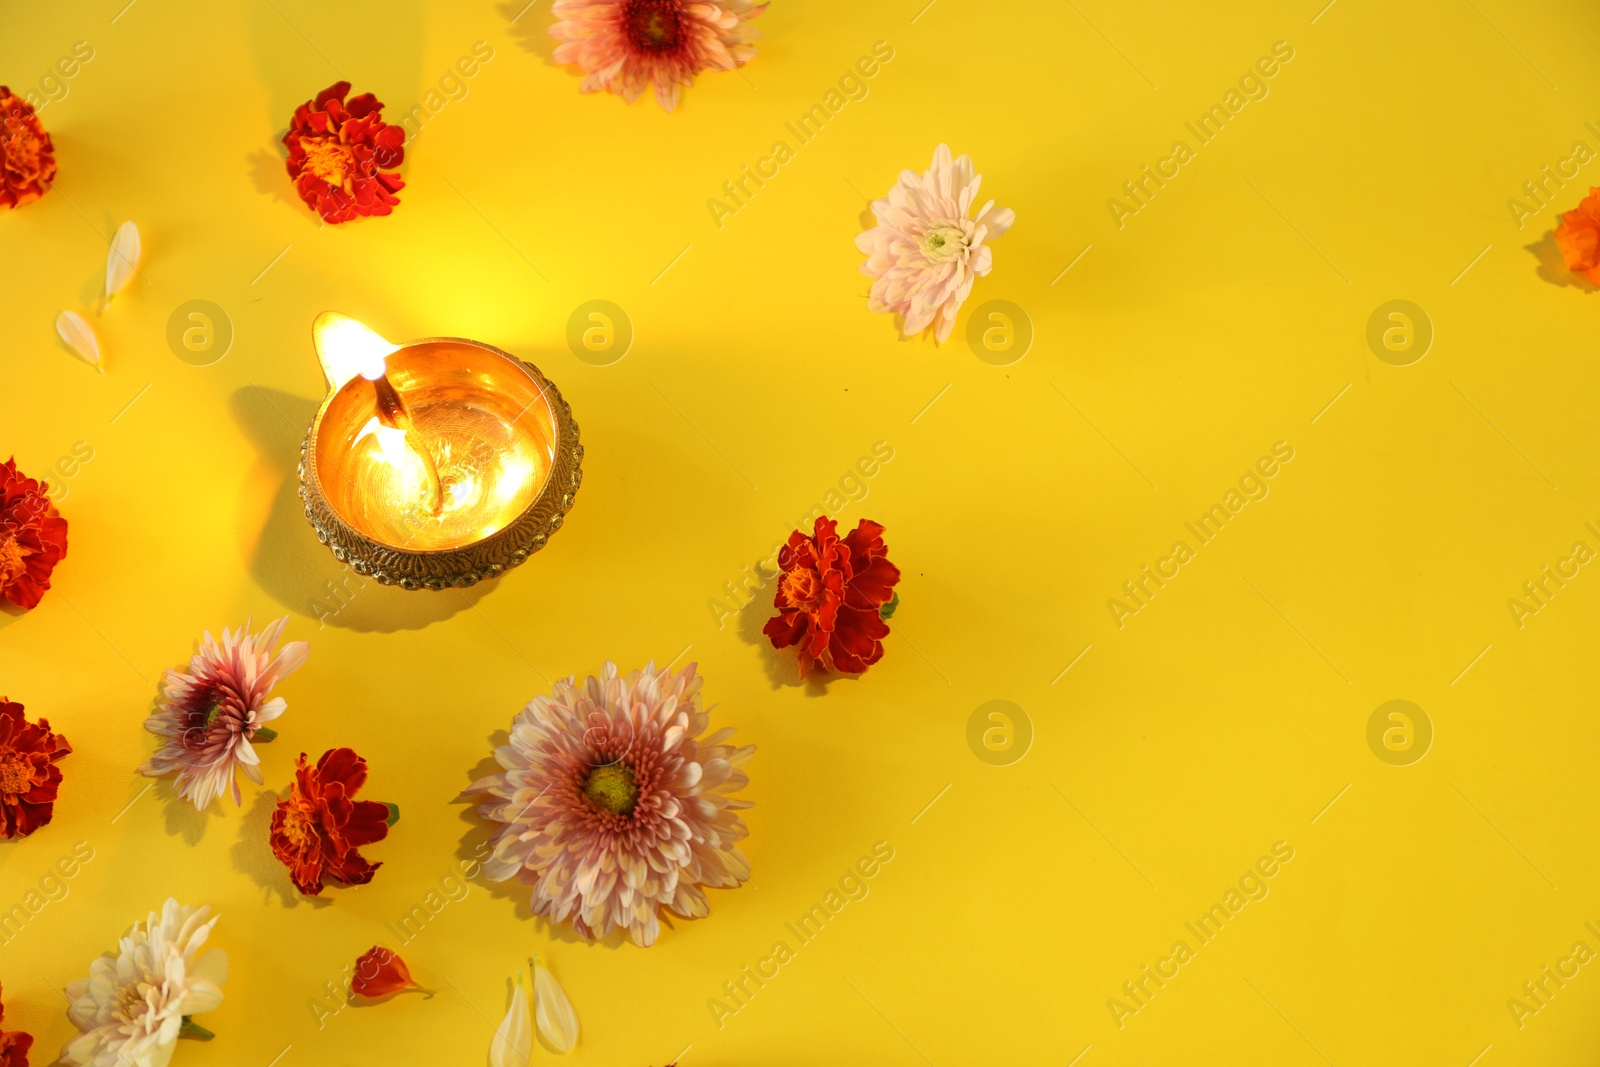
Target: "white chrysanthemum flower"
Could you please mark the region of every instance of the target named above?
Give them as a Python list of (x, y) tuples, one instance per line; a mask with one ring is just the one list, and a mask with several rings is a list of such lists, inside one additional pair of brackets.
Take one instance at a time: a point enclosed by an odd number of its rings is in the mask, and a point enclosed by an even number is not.
[(906, 169), (887, 197), (873, 202), (872, 209), (879, 225), (856, 236), (856, 246), (869, 257), (860, 270), (874, 280), (869, 297), (870, 311), (898, 314), (904, 319), (903, 335), (914, 336), (933, 324), (937, 342), (946, 340), (976, 277), (990, 273), (993, 253), (985, 242), (1003, 234), (1015, 220), (1011, 208), (995, 209), (992, 200), (984, 204), (975, 218), (968, 217), (982, 181), (967, 154), (953, 159), (947, 145), (938, 145), (930, 169), (921, 175)]
[[(89, 977), (72, 982), (66, 990), (71, 1003), (68, 1016), (82, 1032), (63, 1048), (61, 1060), (76, 1067), (166, 1067), (190, 1016), (213, 1009), (224, 1000), (220, 985), (227, 979), (228, 959), (221, 949), (200, 950), (216, 922), (208, 907), (189, 907), (168, 898), (160, 914), (152, 913), (120, 940), (118, 955), (106, 954), (92, 963)], [(189, 1023), (192, 1032), (206, 1033)]]
[(479, 813), (498, 824), (484, 871), (492, 881), (519, 880), (531, 886), (532, 910), (595, 940), (623, 927), (635, 943), (646, 947), (656, 941), (662, 907), (683, 918), (701, 918), (709, 912), (703, 886), (735, 887), (749, 879), (749, 863), (736, 844), (748, 834), (739, 812), (751, 803), (733, 796), (749, 782), (741, 766), (755, 749), (725, 744), (734, 731), (726, 727), (702, 738), (710, 721), (697, 700), (701, 684), (692, 663), (675, 675), (650, 665), (623, 678), (609, 661), (598, 678), (558, 680), (549, 696), (536, 696), (511, 724), (510, 743), (496, 748), (496, 759), (505, 771), (476, 781), (466, 792), (483, 797)]

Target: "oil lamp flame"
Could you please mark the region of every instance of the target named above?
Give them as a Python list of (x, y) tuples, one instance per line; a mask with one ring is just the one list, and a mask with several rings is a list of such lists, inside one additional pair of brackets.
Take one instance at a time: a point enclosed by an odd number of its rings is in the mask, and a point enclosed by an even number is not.
[(381, 457), (396, 470), (413, 497), (420, 497), (427, 511), (437, 517), (445, 504), (436, 460), (414, 424), (404, 401), (387, 376), (387, 358), (400, 348), (357, 320), (332, 311), (320, 314), (313, 324), (313, 341), (329, 379), (344, 384), (358, 375), (374, 384), (377, 415), (357, 439), (369, 436), (368, 431), (376, 427)]
[(319, 315), (313, 325), (314, 344), (330, 382), (338, 386), (358, 375), (374, 381), (384, 376), (387, 357), (400, 348), (357, 320), (330, 310)]

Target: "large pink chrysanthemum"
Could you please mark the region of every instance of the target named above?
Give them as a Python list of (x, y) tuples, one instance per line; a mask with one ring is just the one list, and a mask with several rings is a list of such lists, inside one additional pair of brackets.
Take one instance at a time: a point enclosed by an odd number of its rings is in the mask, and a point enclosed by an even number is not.
[(748, 834), (739, 812), (751, 803), (733, 797), (749, 780), (739, 768), (755, 749), (724, 744), (734, 731), (727, 727), (703, 738), (709, 719), (697, 700), (701, 684), (693, 663), (674, 675), (650, 665), (621, 679), (610, 662), (579, 687), (571, 677), (557, 682), (549, 696), (536, 696), (513, 721), (509, 744), (496, 748), (496, 759), (505, 770), (475, 782), (465, 793), (481, 795), (480, 814), (498, 824), (484, 871), (492, 881), (519, 880), (532, 886), (532, 909), (554, 922), (569, 922), (585, 937), (598, 940), (623, 927), (637, 945), (648, 946), (657, 939), (662, 907), (683, 918), (701, 918), (709, 912), (703, 887), (735, 887), (749, 879), (749, 863), (736, 844)]
[(748, 23), (768, 6), (748, 0), (555, 0), (551, 8), (556, 20), (548, 32), (561, 42), (553, 54), (558, 63), (577, 65), (586, 75), (579, 89), (584, 92), (610, 91), (633, 103), (652, 82), (662, 108), (672, 111), (683, 88), (692, 85), (696, 75), (704, 70), (727, 71), (743, 65), (757, 54), (752, 44), (762, 34)]
[(170, 669), (166, 674), (164, 703), (146, 720), (146, 728), (163, 739), (153, 757), (139, 769), (142, 774), (157, 777), (176, 771), (178, 792), (202, 810), (230, 788), (236, 803), (243, 803), (235, 771), (240, 768), (256, 784), (262, 783), (258, 756), (250, 742), (263, 732), (265, 741), (275, 735), (263, 725), (281, 716), (286, 706), (283, 698), (266, 699), (277, 682), (304, 664), (310, 647), (306, 641), (288, 642), (273, 659), (272, 654), (289, 619), (285, 616), (255, 635), (249, 632), (249, 622), (235, 632), (224, 629), (220, 644), (207, 631), (201, 648), (192, 659), (188, 673)]
[(877, 226), (856, 236), (856, 247), (869, 257), (860, 270), (874, 279), (869, 298), (869, 310), (898, 314), (904, 319), (903, 334), (912, 337), (936, 322), (936, 341), (946, 340), (976, 277), (990, 273), (993, 253), (984, 241), (998, 237), (1012, 225), (1015, 216), (1011, 208), (994, 209), (992, 200), (984, 204), (974, 219), (968, 217), (982, 181), (967, 154), (953, 159), (947, 145), (938, 145), (930, 169), (921, 175), (906, 169), (887, 197), (871, 204)]

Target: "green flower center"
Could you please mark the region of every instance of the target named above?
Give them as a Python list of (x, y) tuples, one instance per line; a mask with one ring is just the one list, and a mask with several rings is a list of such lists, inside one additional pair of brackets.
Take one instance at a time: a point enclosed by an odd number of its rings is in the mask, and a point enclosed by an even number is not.
[(960, 230), (952, 227), (944, 227), (927, 232), (923, 239), (925, 251), (929, 258), (938, 261), (960, 254), (966, 250), (965, 236)]
[(617, 763), (592, 768), (584, 785), (584, 795), (598, 807), (614, 815), (624, 816), (631, 813), (637, 801), (638, 791), (632, 771), (623, 764)]

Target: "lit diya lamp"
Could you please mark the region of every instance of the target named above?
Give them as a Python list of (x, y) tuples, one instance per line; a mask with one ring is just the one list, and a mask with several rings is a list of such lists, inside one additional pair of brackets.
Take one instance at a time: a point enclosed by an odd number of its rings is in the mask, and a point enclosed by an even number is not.
[(298, 483), (305, 512), (320, 541), (358, 573), (409, 589), (469, 586), (520, 564), (559, 528), (580, 484), (583, 449), (567, 402), (537, 368), (485, 343), (457, 338), (428, 338), (396, 346), (351, 317), (325, 311), (313, 324), (314, 343), (329, 389), (303, 444)]

